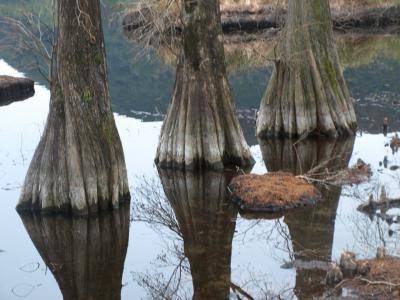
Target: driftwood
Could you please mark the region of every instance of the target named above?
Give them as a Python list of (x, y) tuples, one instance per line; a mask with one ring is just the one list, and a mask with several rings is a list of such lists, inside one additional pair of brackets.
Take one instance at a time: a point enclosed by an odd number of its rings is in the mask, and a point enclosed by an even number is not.
[(0, 76), (0, 106), (7, 105), (15, 101), (24, 100), (34, 95), (34, 81), (30, 79), (26, 78), (22, 78), (7, 76)]
[[(373, 198), (371, 194), (368, 201), (369, 202), (359, 205), (357, 209), (361, 212), (365, 213), (366, 214), (371, 215), (375, 214), (385, 220), (389, 221), (390, 217), (386, 215), (386, 211), (392, 208), (400, 208), (400, 198), (394, 198), (382, 197), (377, 201), (376, 202)], [(382, 211), (378, 214), (377, 212), (378, 210)]]

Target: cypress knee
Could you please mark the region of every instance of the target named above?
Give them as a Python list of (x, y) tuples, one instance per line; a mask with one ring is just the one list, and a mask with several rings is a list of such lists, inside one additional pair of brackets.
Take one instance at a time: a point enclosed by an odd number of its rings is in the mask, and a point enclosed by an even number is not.
[(196, 0), (185, 0), (182, 8), (183, 24), (183, 46), (178, 62), (175, 85), (171, 102), (162, 128), (155, 161), (161, 167), (180, 169), (200, 169), (204, 168), (221, 169), (228, 166), (235, 166), (245, 167), (253, 164), (253, 160), (235, 112), (230, 87), (227, 80), (219, 6), (219, 0), (202, 1)]
[(80, 0), (78, 1), (57, 1), (57, 9), (58, 29), (54, 51), (51, 74), (51, 91), (50, 108), (45, 129), (34, 155), (24, 182), (17, 210), (36, 210), (56, 212), (68, 210), (78, 214), (86, 214), (98, 211), (99, 208), (116, 208), (122, 200), (129, 198), (129, 188), (123, 150), (110, 105), (106, 68), (105, 48), (101, 21), (100, 0)]
[(262, 100), (257, 120), (257, 137), (276, 137), (284, 136), (293, 137), (317, 133), (329, 136), (348, 135), (354, 134), (356, 130), (356, 118), (352, 102), (343, 75), (333, 37), (329, 0), (289, 0), (288, 7), (288, 17), (282, 38), (278, 45), (275, 67), (270, 80), (265, 94)]

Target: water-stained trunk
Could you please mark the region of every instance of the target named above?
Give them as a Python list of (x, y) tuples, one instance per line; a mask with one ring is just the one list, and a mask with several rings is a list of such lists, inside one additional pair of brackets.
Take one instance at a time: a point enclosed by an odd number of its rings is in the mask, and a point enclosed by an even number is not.
[(118, 208), (120, 201), (130, 197), (123, 151), (112, 112), (110, 103), (106, 70), (105, 48), (101, 21), (100, 0), (80, 0), (78, 1), (57, 1), (58, 28), (57, 41), (54, 51), (52, 74), (50, 109), (45, 129), (28, 171), (17, 209), (22, 210), (29, 209), (54, 212), (71, 210), (75, 213), (84, 214), (95, 212), (100, 208)]
[(262, 137), (288, 136), (292, 137), (315, 133), (331, 136), (354, 134), (356, 127), (356, 118), (352, 102), (343, 75), (333, 37), (330, 7), (328, 0), (289, 0), (287, 23), (281, 40), (278, 46), (275, 67), (264, 96), (261, 102), (257, 120), (257, 136)]
[(231, 93), (226, 74), (219, 5), (219, 0), (203, 1), (185, 0), (182, 11), (184, 25), (183, 34), (183, 49), (178, 62), (175, 85), (171, 103), (161, 131), (160, 139), (155, 162), (162, 167), (185, 169), (197, 169), (206, 168), (221, 169), (227, 166), (236, 166), (245, 167), (251, 165), (253, 161), (251, 154), (236, 116)]

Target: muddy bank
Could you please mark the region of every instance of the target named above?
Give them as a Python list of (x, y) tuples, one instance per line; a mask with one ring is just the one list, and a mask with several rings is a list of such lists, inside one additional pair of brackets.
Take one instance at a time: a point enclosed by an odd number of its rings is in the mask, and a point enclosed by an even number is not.
[[(380, 30), (392, 27), (391, 31), (399, 30), (395, 28), (400, 25), (400, 6), (394, 6), (390, 7), (379, 7), (359, 8), (352, 10), (341, 10), (333, 9), (332, 13), (333, 25), (335, 30), (348, 32), (354, 30)], [(226, 35), (237, 32), (243, 32), (252, 33), (271, 28), (275, 28), (279, 29), (283, 27), (286, 17), (286, 10), (282, 8), (278, 10), (268, 7), (253, 13), (248, 11), (242, 12), (238, 11), (234, 12), (227, 12), (223, 13), (221, 18), (223, 31)]]
[(323, 299), (332, 299), (332, 296), (341, 296), (343, 287), (348, 290), (347, 294), (353, 296), (358, 299), (400, 299), (400, 257), (387, 255), (384, 247), (378, 247), (376, 258), (368, 259), (357, 259), (354, 253), (347, 251), (341, 253), (340, 264), (332, 263), (327, 272), (325, 283), (333, 287), (326, 295)]
[(400, 259), (397, 257), (388, 256), (382, 258), (361, 260), (357, 262), (360, 264), (368, 265), (368, 274), (365, 276), (357, 276), (346, 282), (342, 286), (353, 290), (364, 299), (400, 299)]
[(15, 101), (18, 101), (26, 99), (34, 95), (34, 81), (30, 79), (26, 78), (21, 78), (6, 76), (0, 76), (0, 106), (7, 105)]
[[(348, 32), (364, 30), (399, 32), (400, 22), (400, 6), (391, 6), (389, 7), (365, 7), (332, 9), (333, 26), (335, 30), (343, 32)], [(277, 8), (271, 5), (267, 5), (254, 10), (249, 10), (244, 7), (240, 9), (230, 10), (223, 10), (221, 13), (221, 20), (223, 33), (227, 35), (232, 34), (255, 33), (268, 30), (267, 35), (271, 36), (284, 26), (286, 15), (286, 8)], [(168, 16), (157, 17), (157, 8), (147, 6), (130, 10), (124, 17), (122, 23), (124, 29), (128, 31), (134, 31), (145, 28), (145, 32), (151, 32), (154, 25), (154, 18), (157, 18), (156, 25), (158, 30), (162, 29), (166, 34), (178, 34), (182, 32), (182, 25), (177, 17), (174, 17), (173, 12)]]

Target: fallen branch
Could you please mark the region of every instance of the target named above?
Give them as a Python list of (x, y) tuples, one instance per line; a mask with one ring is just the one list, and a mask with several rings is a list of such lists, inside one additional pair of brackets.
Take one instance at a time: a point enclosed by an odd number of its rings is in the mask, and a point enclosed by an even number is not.
[(234, 292), (238, 292), (247, 299), (252, 300), (254, 300), (254, 298), (248, 293), (243, 289), (237, 285), (232, 282), (230, 282), (230, 285), (232, 289)]
[(369, 285), (385, 285), (393, 287), (400, 287), (400, 283), (398, 283), (398, 284), (386, 281), (371, 281), (365, 278), (359, 278), (359, 280), (360, 280), (367, 283)]

